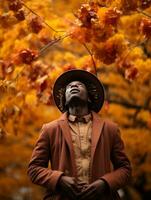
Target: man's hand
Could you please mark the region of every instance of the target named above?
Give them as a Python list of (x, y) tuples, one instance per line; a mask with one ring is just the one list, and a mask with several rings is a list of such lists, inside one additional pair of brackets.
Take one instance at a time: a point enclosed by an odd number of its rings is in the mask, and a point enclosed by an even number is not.
[(72, 200), (77, 200), (78, 192), (78, 188), (76, 186), (75, 178), (73, 177), (65, 176), (61, 176), (61, 177), (58, 183), (58, 187), (60, 190), (62, 194), (63, 195), (67, 196)]
[(104, 181), (100, 179), (92, 183), (79, 195), (78, 199), (81, 200), (92, 200), (92, 199), (94, 200), (101, 199), (101, 196), (102, 198), (107, 189), (107, 183)]

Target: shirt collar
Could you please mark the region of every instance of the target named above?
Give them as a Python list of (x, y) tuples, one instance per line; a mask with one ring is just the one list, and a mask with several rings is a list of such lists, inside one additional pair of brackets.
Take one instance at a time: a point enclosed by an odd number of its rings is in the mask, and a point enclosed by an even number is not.
[(79, 122), (79, 121), (87, 123), (91, 120), (92, 120), (92, 115), (90, 112), (89, 114), (79, 117), (78, 117), (74, 115), (69, 114), (68, 116), (68, 120), (71, 122)]

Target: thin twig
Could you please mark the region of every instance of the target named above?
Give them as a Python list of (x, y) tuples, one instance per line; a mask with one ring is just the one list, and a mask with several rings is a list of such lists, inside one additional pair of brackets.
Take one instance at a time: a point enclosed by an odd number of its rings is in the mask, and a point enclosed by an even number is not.
[(40, 16), (34, 11), (30, 8), (24, 3), (22, 1), (23, 6), (25, 7), (31, 12), (35, 15), (42, 19), (43, 23), (47, 26), (52, 30), (57, 33), (60, 32), (65, 32), (67, 31), (56, 30), (52, 27), (46, 22), (40, 17), (42, 16)]
[(51, 46), (56, 43), (61, 39), (59, 38), (56, 39), (51, 41), (46, 45), (39, 51), (39, 54), (38, 59), (40, 55), (41, 57), (43, 53)]
[(70, 36), (70, 34), (67, 34), (61, 37), (57, 38), (56, 39), (51, 41), (46, 45), (39, 51), (39, 56), (35, 59), (37, 59), (42, 56), (45, 51), (50, 47), (61, 40), (65, 39), (65, 38)]
[(92, 52), (90, 50), (84, 42), (83, 45), (86, 49), (90, 55), (93, 63), (93, 66), (95, 71), (96, 77), (97, 75), (97, 69), (96, 64), (94, 60)]
[(132, 108), (138, 110), (142, 109), (151, 111), (151, 109), (149, 108), (147, 108), (142, 105), (138, 105), (129, 103), (125, 101), (121, 101), (116, 99), (117, 100), (113, 99), (110, 98), (108, 99), (110, 103), (121, 105), (127, 108), (131, 109)]
[[(65, 35), (52, 41), (46, 45), (39, 51), (39, 55), (33, 60), (33, 62), (37, 60), (37, 58), (38, 60), (40, 56), (41, 57), (45, 50), (48, 49), (48, 48), (61, 40), (62, 40), (67, 37), (71, 35), (70, 34), (66, 34), (68, 35)], [(16, 76), (15, 78), (10, 81), (12, 82), (7, 83), (7, 87), (8, 86), (13, 82), (16, 82), (17, 80), (24, 71), (24, 70), (27, 66), (25, 64), (24, 66), (21, 70)]]
[(138, 12), (150, 18), (151, 18), (151, 15), (150, 15), (142, 10), (138, 8), (137, 11)]
[[(129, 49), (126, 55), (124, 56), (123, 61), (125, 61), (130, 54), (134, 49), (135, 48), (140, 46), (144, 44), (147, 40), (146, 38), (145, 40), (137, 44), (133, 45), (130, 47), (129, 48)], [(139, 39), (138, 41), (140, 41), (141, 35)]]
[[(45, 51), (47, 49), (51, 46), (60, 41), (61, 40), (62, 40), (69, 36), (71, 34), (66, 34), (68, 35), (65, 35), (52, 41), (43, 47), (39, 52), (39, 55), (32, 61), (35, 61), (40, 58)], [(17, 81), (17, 80), (19, 77), (23, 72), (26, 67), (26, 64), (22, 69), (11, 82), (13, 82)]]

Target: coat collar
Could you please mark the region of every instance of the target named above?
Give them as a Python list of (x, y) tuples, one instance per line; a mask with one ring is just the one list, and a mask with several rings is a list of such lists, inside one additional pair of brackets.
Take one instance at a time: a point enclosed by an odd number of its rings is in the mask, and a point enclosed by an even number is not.
[(76, 117), (78, 116), (72, 115), (71, 114), (68, 116), (68, 120), (73, 123), (75, 122), (79, 122), (88, 123), (91, 119), (92, 121), (92, 114), (90, 113), (81, 117)]
[[(92, 111), (92, 121), (93, 119), (92, 126), (92, 135), (91, 152), (91, 160), (93, 163), (93, 159), (94, 155), (97, 145), (98, 142), (101, 135), (104, 123), (104, 120), (99, 118), (98, 114)], [(72, 137), (71, 137), (69, 125), (68, 126), (67, 112), (65, 112), (59, 119), (59, 121), (58, 121), (62, 130), (64, 136), (69, 147), (70, 152), (73, 165), (74, 168), (76, 168), (75, 165), (74, 150), (72, 141)], [(76, 175), (76, 170), (75, 173)]]

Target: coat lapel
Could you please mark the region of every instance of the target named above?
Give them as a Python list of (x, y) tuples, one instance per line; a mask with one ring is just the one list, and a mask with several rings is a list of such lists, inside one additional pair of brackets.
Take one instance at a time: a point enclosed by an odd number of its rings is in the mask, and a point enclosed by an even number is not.
[(94, 155), (97, 145), (98, 142), (101, 134), (102, 132), (103, 127), (104, 123), (104, 120), (100, 119), (100, 117), (94, 112), (92, 112), (93, 117), (92, 132), (92, 136), (91, 151), (91, 161), (93, 162)]
[(67, 113), (64, 113), (60, 118), (58, 122), (60, 126), (65, 139), (67, 144), (69, 148), (70, 153), (73, 167), (73, 171), (75, 177), (76, 175), (76, 169), (75, 160), (74, 149), (72, 141), (72, 139), (69, 126), (68, 123), (67, 117)]

